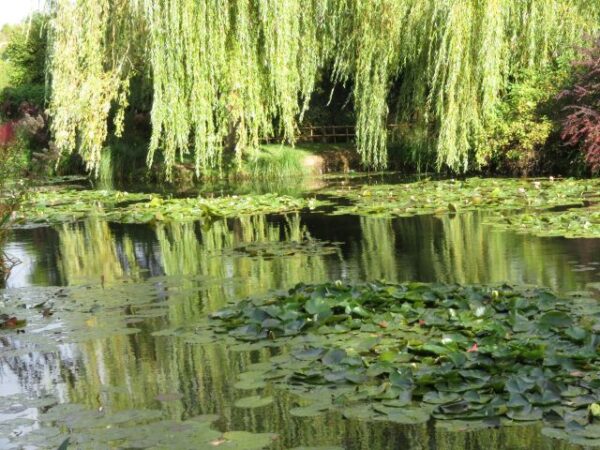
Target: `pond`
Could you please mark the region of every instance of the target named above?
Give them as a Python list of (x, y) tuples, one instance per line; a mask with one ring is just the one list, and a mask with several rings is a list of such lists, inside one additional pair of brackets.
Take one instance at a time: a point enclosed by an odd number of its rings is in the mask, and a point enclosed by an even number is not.
[[(571, 239), (520, 234), (488, 224), (489, 212), (478, 210), (400, 217), (375, 217), (347, 214), (330, 215), (331, 206), (324, 205), (313, 210), (224, 218), (211, 222), (154, 222), (143, 224), (116, 223), (98, 215), (71, 223), (40, 225), (16, 229), (5, 251), (22, 261), (7, 280), (7, 289), (0, 292), (3, 305), (28, 321), (23, 333), (0, 333), (0, 448), (58, 448), (70, 432), (74, 437), (73, 448), (112, 448), (110, 442), (122, 436), (127, 445), (115, 448), (249, 448), (442, 449), (575, 449), (580, 447), (544, 436), (539, 423), (457, 432), (432, 423), (408, 425), (346, 417), (337, 410), (314, 417), (291, 413), (304, 403), (292, 392), (243, 376), (283, 350), (272, 348), (250, 349), (222, 342), (187, 339), (160, 331), (191, 328), (210, 314), (249, 296), (259, 297), (275, 290), (288, 290), (298, 283), (351, 282), (385, 280), (389, 282), (506, 283), (540, 285), (565, 295), (576, 293), (597, 298), (600, 279), (600, 239)], [(50, 407), (64, 403), (63, 410)]]

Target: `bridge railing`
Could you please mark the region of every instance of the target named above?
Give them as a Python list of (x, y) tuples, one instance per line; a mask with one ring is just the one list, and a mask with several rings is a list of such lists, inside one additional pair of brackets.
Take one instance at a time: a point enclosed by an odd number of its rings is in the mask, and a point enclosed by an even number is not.
[[(320, 125), (316, 126), (303, 126), (298, 129), (298, 134), (296, 138), (296, 142), (311, 143), (340, 143), (353, 142), (356, 138), (356, 127), (353, 125)], [(387, 125), (388, 133), (392, 136), (398, 133), (399, 125), (394, 124)], [(275, 139), (266, 139), (267, 143), (277, 140)]]
[(329, 125), (327, 126), (314, 126), (300, 127), (299, 131), (298, 140), (300, 142), (320, 142), (329, 143), (346, 142), (354, 140), (356, 136), (356, 128), (352, 125)]

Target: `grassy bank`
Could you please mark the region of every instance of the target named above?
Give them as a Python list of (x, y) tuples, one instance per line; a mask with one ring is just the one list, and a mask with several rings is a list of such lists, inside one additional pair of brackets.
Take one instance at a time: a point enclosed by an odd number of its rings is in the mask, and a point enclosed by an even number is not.
[(353, 143), (334, 144), (326, 143), (302, 143), (294, 146), (275, 144), (263, 145), (255, 156), (247, 158), (244, 162), (242, 168), (242, 173), (246, 173), (253, 177), (274, 178), (283, 178), (299, 176), (318, 175), (330, 172), (347, 172), (360, 169), (360, 160), (357, 154)]
[(305, 176), (310, 174), (311, 170), (306, 161), (315, 156), (310, 150), (300, 147), (294, 147), (275, 144), (264, 145), (254, 154), (245, 159), (242, 166), (241, 175), (254, 178), (271, 179)]
[[(202, 180), (243, 180), (247, 179), (262, 180), (278, 180), (307, 177), (332, 172), (347, 172), (360, 169), (359, 159), (352, 144), (328, 144), (312, 143), (295, 145), (265, 144), (253, 153), (244, 157), (241, 167), (237, 167), (233, 158), (223, 164), (223, 171), (211, 170), (203, 173)], [(126, 141), (116, 140), (108, 145), (103, 154), (99, 174), (99, 180), (103, 186), (111, 186), (111, 181), (133, 182), (142, 181), (152, 183), (164, 181), (162, 175), (161, 162), (157, 161), (152, 169), (147, 169), (145, 154), (148, 142), (141, 138), (131, 138)], [(174, 165), (172, 184), (193, 184), (195, 179), (194, 161), (190, 158)]]

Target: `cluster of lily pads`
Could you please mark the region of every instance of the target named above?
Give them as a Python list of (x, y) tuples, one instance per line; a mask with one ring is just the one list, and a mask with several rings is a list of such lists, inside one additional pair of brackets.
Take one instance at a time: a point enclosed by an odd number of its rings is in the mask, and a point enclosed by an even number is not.
[[(407, 217), (424, 214), (453, 213), (463, 211), (484, 210), (497, 213), (490, 218), (489, 223), (510, 229), (542, 235), (577, 237), (600, 237), (600, 216), (597, 208), (588, 206), (600, 200), (600, 179), (534, 179), (471, 178), (464, 180), (447, 180), (435, 181), (429, 180), (389, 185), (348, 186), (325, 190), (326, 194), (350, 200), (351, 204), (338, 206), (333, 214), (353, 214), (384, 217)], [(551, 211), (559, 207), (579, 207), (568, 211)]]
[(285, 196), (274, 194), (231, 196), (208, 198), (201, 197), (193, 198), (174, 198), (164, 197), (157, 194), (133, 193), (114, 191), (62, 189), (36, 191), (31, 194), (20, 210), (18, 217), (20, 223), (51, 223), (74, 222), (90, 216), (94, 216), (115, 222), (126, 223), (146, 223), (150, 222), (212, 220), (243, 215), (273, 213), (283, 213), (320, 206), (325, 203), (314, 199)]
[(74, 189), (70, 188), (60, 189), (41, 188), (42, 189), (31, 192), (21, 206), (17, 216), (17, 222), (40, 223), (51, 223), (74, 222), (85, 218), (93, 214), (103, 215), (107, 211), (129, 204), (137, 202), (146, 202), (151, 200), (151, 195), (143, 193), (133, 193), (117, 191)]
[[(11, 420), (3, 421), (0, 425), (0, 446), (7, 449), (31, 448), (48, 449), (87, 448), (132, 448), (194, 450), (200, 448), (222, 448), (240, 450), (259, 450), (270, 446), (277, 435), (269, 433), (255, 433), (240, 431), (220, 432), (212, 424), (220, 417), (212, 415), (196, 416), (183, 421), (168, 419), (163, 411), (147, 409), (111, 411), (93, 410), (79, 404), (60, 404), (52, 395), (31, 400), (23, 396), (2, 397), (0, 413), (15, 417)], [(41, 413), (30, 417), (31, 409), (38, 409)]]
[(281, 196), (277, 194), (264, 194), (258, 195), (229, 196), (210, 198), (196, 198), (166, 199), (159, 197), (154, 197), (150, 202), (133, 204), (125, 208), (116, 209), (107, 214), (107, 218), (112, 221), (131, 223), (144, 223), (154, 221), (192, 221), (202, 219), (216, 219), (246, 215), (293, 212), (306, 208), (313, 209), (325, 203), (314, 199), (309, 199), (287, 196)]
[(0, 332), (5, 340), (2, 349), (2, 358), (10, 358), (17, 357), (35, 352), (55, 352), (57, 346), (103, 339), (114, 336), (137, 334), (141, 330), (135, 326), (146, 320), (167, 316), (168, 312), (167, 297), (161, 290), (151, 289), (151, 284), (131, 283), (101, 287), (98, 279), (98, 286), (54, 287), (43, 287), (9, 290), (0, 293), (0, 302), (9, 326), (0, 327)]
[(299, 285), (286, 294), (257, 299), (247, 299), (213, 314), (210, 321), (197, 327), (196, 333), (205, 336), (210, 333), (216, 340), (226, 337), (242, 343), (244, 349), (267, 347), (281, 348), (280, 353), (268, 362), (255, 365), (241, 377), (240, 388), (258, 388), (268, 381), (298, 394), (302, 402), (291, 414), (313, 417), (329, 410), (339, 410), (348, 418), (391, 421), (406, 424), (424, 423), (432, 419), (463, 428), (494, 426), (512, 422), (545, 421), (544, 434), (584, 445), (600, 445), (600, 306), (595, 299), (577, 298), (562, 299), (545, 289), (530, 287), (410, 283), (398, 284), (376, 283), (349, 285), (338, 282), (318, 285)]
[(486, 209), (491, 210), (514, 210), (526, 208), (546, 209), (558, 206), (571, 205), (581, 205), (586, 200), (598, 199), (600, 195), (600, 179), (536, 179), (470, 178), (463, 180), (442, 180), (436, 181), (427, 179), (415, 182), (386, 185), (372, 185), (340, 187), (323, 191), (327, 194), (351, 200), (354, 204), (337, 208), (335, 214), (352, 214), (400, 217), (424, 214)]
[(596, 206), (582, 208), (572, 208), (565, 211), (539, 212), (534, 214), (526, 213), (505, 216), (505, 215), (494, 216), (489, 218), (486, 222), (497, 227), (540, 236), (561, 236), (569, 238), (600, 238), (600, 208)]

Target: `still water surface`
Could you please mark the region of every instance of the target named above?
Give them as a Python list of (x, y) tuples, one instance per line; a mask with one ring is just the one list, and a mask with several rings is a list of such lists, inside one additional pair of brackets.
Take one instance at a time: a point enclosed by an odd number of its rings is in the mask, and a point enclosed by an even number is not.
[[(80, 287), (127, 296), (145, 296), (161, 305), (144, 317), (137, 316), (130, 321), (140, 330), (137, 334), (108, 336), (60, 345), (54, 351), (1, 355), (16, 345), (11, 338), (0, 339), (0, 398), (24, 393), (31, 398), (49, 393), (63, 402), (80, 403), (93, 410), (161, 409), (168, 418), (183, 419), (202, 414), (218, 414), (217, 426), (221, 431), (236, 430), (278, 433), (272, 448), (283, 449), (305, 446), (337, 446), (348, 449), (524, 449), (578, 448), (542, 437), (536, 425), (456, 434), (429, 426), (405, 426), (347, 420), (335, 413), (316, 418), (293, 417), (289, 412), (298, 401), (290, 394), (266, 387), (266, 393), (275, 397), (274, 404), (258, 409), (241, 409), (234, 406), (235, 400), (250, 394), (233, 388), (238, 376), (248, 365), (268, 359), (269, 350), (243, 352), (219, 344), (185, 343), (177, 338), (151, 335), (157, 330), (190, 325), (230, 301), (279, 289), (287, 289), (299, 282), (309, 283), (337, 279), (352, 281), (372, 280), (403, 281), (407, 280), (470, 283), (502, 282), (543, 285), (562, 293), (586, 290), (586, 285), (600, 281), (600, 240), (576, 240), (535, 237), (497, 230), (482, 224), (484, 213), (472, 212), (453, 215), (391, 219), (333, 216), (318, 211), (295, 214), (246, 217), (214, 223), (210, 228), (197, 224), (120, 225), (92, 219), (75, 224), (16, 230), (6, 251), (23, 261), (9, 277), (5, 301), (20, 295), (43, 295), (46, 285), (56, 293), (59, 286)], [(0, 448), (19, 448), (19, 438), (0, 437)], [(9, 414), (0, 414), (0, 430), (2, 421), (16, 417)], [(35, 419), (34, 409), (26, 414)]]

